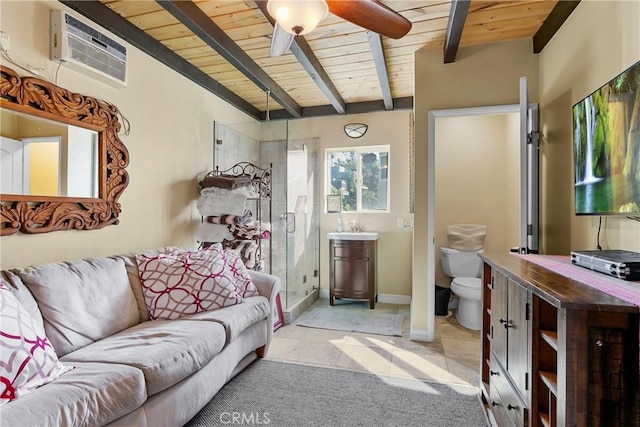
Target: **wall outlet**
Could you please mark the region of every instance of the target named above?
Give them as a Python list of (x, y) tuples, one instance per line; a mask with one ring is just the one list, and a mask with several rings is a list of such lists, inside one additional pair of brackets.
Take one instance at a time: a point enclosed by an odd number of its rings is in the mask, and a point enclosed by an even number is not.
[(3, 51), (7, 52), (9, 51), (10, 43), (10, 38), (8, 33), (1, 31), (0, 32), (0, 47)]
[(397, 218), (397, 227), (402, 228), (404, 227), (404, 219), (402, 218)]

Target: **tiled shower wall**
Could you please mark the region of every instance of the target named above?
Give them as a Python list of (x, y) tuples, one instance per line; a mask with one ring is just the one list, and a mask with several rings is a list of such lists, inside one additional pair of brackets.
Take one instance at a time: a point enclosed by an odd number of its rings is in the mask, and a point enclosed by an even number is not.
[(214, 164), (221, 170), (227, 169), (240, 162), (249, 162), (259, 166), (260, 160), (260, 142), (243, 134), (232, 128), (216, 122), (215, 124), (214, 159)]

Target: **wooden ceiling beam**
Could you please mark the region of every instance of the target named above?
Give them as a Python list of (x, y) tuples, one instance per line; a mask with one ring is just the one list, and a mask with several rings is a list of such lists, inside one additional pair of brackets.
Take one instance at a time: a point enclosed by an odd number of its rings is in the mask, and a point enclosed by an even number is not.
[(60, 2), (106, 29), (175, 71), (257, 120), (261, 119), (261, 112), (251, 104), (190, 63), (150, 36), (109, 8), (98, 1), (70, 1), (60, 0)]
[[(346, 114), (346, 108), (344, 100), (324, 69), (313, 51), (303, 36), (298, 36), (293, 39), (290, 50), (298, 61), (323, 93), (326, 97), (337, 113), (341, 115)], [(266, 0), (256, 0), (255, 2), (258, 7), (271, 24), (275, 26), (275, 21), (269, 14), (266, 7)]]
[(385, 56), (384, 50), (382, 44), (382, 36), (379, 34), (372, 31), (367, 31), (369, 42), (381, 89), (384, 105), (386, 110), (393, 110), (394, 108)]
[(574, 1), (567, 0), (563, 1), (558, 1), (556, 5), (535, 34), (533, 38), (533, 48), (535, 54), (540, 53), (570, 15), (580, 2), (580, 0)]
[(295, 118), (301, 118), (301, 106), (244, 52), (241, 48), (194, 3), (190, 1), (168, 0), (156, 0), (160, 5), (207, 44), (221, 55), (249, 79), (265, 92), (270, 91), (270, 95)]
[(446, 33), (444, 47), (444, 63), (453, 63), (455, 60), (460, 41), (469, 7), (470, 0), (452, 0)]
[[(346, 104), (347, 110), (347, 114), (361, 114), (386, 110), (382, 99), (375, 101), (368, 101), (349, 103)], [(306, 118), (333, 115), (335, 114), (331, 105), (324, 105), (320, 106), (302, 107), (302, 117)], [(408, 97), (396, 98), (393, 99), (394, 108), (397, 110), (402, 109), (413, 109), (413, 96)], [(275, 110), (270, 112), (270, 120), (290, 119), (293, 118), (284, 110)], [(263, 120), (265, 117), (265, 113), (263, 113)]]

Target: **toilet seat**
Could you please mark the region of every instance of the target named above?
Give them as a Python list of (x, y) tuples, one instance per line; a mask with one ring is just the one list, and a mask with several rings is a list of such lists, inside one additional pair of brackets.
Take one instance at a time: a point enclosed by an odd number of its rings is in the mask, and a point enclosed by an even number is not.
[(480, 289), (481, 287), (481, 280), (480, 278), (470, 277), (457, 277), (452, 280), (452, 283), (464, 288), (475, 289)]

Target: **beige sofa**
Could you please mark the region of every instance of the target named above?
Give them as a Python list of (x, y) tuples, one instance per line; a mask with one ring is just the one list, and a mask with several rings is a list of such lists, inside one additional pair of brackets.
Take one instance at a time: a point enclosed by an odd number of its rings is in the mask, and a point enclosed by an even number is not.
[(134, 256), (116, 256), (51, 264), (2, 272), (2, 278), (31, 316), (41, 323), (62, 364), (75, 366), (73, 370), (0, 408), (0, 423), (1, 427), (24, 426), (181, 426), (193, 417), (226, 383), (255, 359), (264, 356), (271, 340), (275, 300), (280, 288), (279, 280), (274, 276), (252, 271), (250, 275), (261, 296), (247, 297), (241, 304), (187, 316), (174, 320), (151, 320), (143, 297)]

